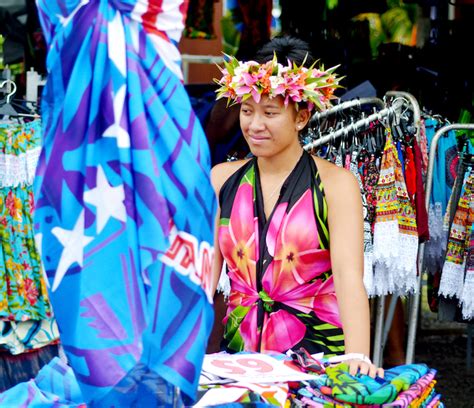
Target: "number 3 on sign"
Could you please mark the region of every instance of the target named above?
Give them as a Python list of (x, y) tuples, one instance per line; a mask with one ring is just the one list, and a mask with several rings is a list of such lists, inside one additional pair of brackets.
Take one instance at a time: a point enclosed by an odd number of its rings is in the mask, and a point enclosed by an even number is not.
[(217, 359), (212, 361), (211, 364), (220, 369), (225, 370), (225, 374), (232, 375), (242, 375), (260, 373), (269, 373), (273, 371), (274, 367), (270, 364), (263, 361), (259, 359), (253, 358), (246, 358), (242, 357), (231, 360), (221, 360)]

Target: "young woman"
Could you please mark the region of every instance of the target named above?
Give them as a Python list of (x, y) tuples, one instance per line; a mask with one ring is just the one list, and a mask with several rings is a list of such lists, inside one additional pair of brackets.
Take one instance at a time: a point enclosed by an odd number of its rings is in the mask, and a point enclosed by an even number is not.
[(212, 182), (219, 200), (216, 234), (215, 276), (217, 280), (225, 259), (231, 288), (226, 317), (223, 344), (228, 351), (273, 351), (282, 352), (303, 347), (311, 353), (324, 352), (326, 356), (346, 354), (351, 373), (359, 372), (373, 376), (384, 373), (372, 364), (367, 356), (370, 351), (370, 328), (369, 305), (363, 282), (363, 216), (359, 186), (351, 173), (304, 151), (299, 140), (299, 132), (308, 124), (313, 106), (322, 109), (326, 108), (338, 81), (332, 70), (324, 71), (314, 68), (305, 43), (290, 37), (274, 38), (259, 52), (257, 62), (242, 62), (232, 59), (223, 71), (218, 97), (227, 97), (231, 102), (240, 104), (240, 125), (253, 157), (246, 160), (219, 164), (212, 169)]

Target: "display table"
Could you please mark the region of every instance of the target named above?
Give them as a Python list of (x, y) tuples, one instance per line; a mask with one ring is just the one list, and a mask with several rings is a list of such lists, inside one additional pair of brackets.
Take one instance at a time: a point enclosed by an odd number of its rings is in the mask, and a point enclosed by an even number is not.
[[(279, 407), (311, 407), (330, 408), (365, 407), (432, 408), (445, 407), (434, 387), (436, 383), (436, 371), (423, 364), (403, 365), (386, 370), (384, 378), (374, 378), (364, 375), (350, 376), (347, 364), (328, 365), (328, 361), (320, 356), (306, 356), (297, 353), (279, 354), (242, 353), (232, 354), (218, 353), (205, 356), (203, 364), (197, 400), (194, 405), (183, 404), (179, 392), (170, 401), (160, 398), (165, 394), (169, 394), (170, 389), (145, 375), (139, 382), (132, 386), (145, 386), (147, 381), (152, 381), (144, 391), (155, 393), (152, 405), (132, 400), (128, 406), (171, 406), (179, 408), (193, 406), (197, 408), (208, 407), (232, 408), (249, 406), (253, 408), (274, 406)], [(86, 408), (81, 391), (72, 370), (65, 362), (56, 357), (43, 367), (35, 378), (15, 386), (0, 395), (0, 407), (25, 407)], [(127, 389), (117, 384), (117, 390), (123, 393), (121, 401), (126, 401)]]
[(385, 370), (384, 378), (374, 378), (360, 374), (353, 376), (349, 374), (347, 364), (330, 365), (322, 355), (301, 358), (301, 354), (289, 353), (289, 355), (277, 354), (240, 353), (236, 354), (217, 353), (205, 356), (200, 383), (200, 398), (194, 407), (221, 406), (234, 406), (257, 403), (269, 406), (290, 407), (430, 407), (444, 407), (440, 395), (435, 391), (436, 371), (423, 364), (404, 365)]

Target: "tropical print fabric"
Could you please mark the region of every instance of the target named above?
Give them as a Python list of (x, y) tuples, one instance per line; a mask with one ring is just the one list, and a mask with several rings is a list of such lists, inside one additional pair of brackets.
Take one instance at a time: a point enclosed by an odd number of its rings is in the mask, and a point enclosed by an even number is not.
[(406, 408), (413, 407), (444, 407), (439, 395), (435, 390), (435, 378), (437, 371), (423, 364), (402, 365), (386, 370), (384, 378), (372, 378), (366, 375), (358, 374), (354, 376), (349, 374), (349, 367), (343, 363), (336, 366), (327, 367), (325, 373), (316, 377), (314, 381), (310, 381), (308, 386), (296, 390), (297, 399), (309, 406), (324, 408), (375, 407), (387, 408), (392, 407)]
[(327, 207), (319, 174), (313, 159), (308, 153), (304, 152), (298, 163), (283, 184), (280, 196), (270, 217), (266, 220), (256, 158), (251, 159), (229, 178), (223, 186), (220, 195), (221, 215), (219, 227), (219, 246), (227, 265), (231, 286), (228, 311), (225, 320), (225, 345), (229, 351), (268, 351), (283, 352), (294, 347), (303, 346), (312, 353), (323, 351), (328, 355), (344, 353), (344, 342), (331, 269), (327, 217)]
[(145, 385), (162, 381), (194, 399), (202, 360), (213, 321), (210, 290), (215, 199), (209, 178), (210, 157), (204, 133), (193, 111), (181, 80), (180, 55), (177, 47), (184, 25), (187, 2), (176, 0), (37, 0), (39, 15), (48, 46), (48, 79), (42, 98), (44, 143), (35, 184), (37, 240), (41, 245), (42, 260), (49, 280), (51, 298), (61, 334), (61, 342), (88, 406), (130, 406), (131, 401), (138, 406), (159, 405), (158, 393)]
[(10, 321), (0, 321), (0, 348), (8, 350), (9, 354), (16, 355), (21, 354), (26, 352), (44, 347), (48, 345), (54, 344), (59, 342), (59, 333), (56, 320), (52, 317), (40, 320), (30, 320), (18, 322)]
[(60, 358), (54, 357), (50, 363), (41, 368), (36, 377), (27, 382), (20, 383), (1, 394), (0, 395), (0, 406), (29, 407), (37, 407), (41, 406), (45, 407), (66, 408), (86, 408), (81, 392), (72, 369), (65, 364)]
[(20, 186), (0, 188), (0, 235), (2, 244), (0, 248), (0, 319), (13, 321), (40, 320), (51, 316), (51, 310), (42, 270), (40, 258), (34, 239), (32, 216), (34, 205), (32, 186)]
[[(0, 319), (18, 322), (30, 320), (38, 320), (50, 318), (52, 313), (41, 266), (40, 257), (34, 239), (32, 215), (35, 207), (32, 186), (26, 183), (26, 178), (20, 181), (11, 177), (4, 177), (0, 186)], [(26, 156), (40, 148), (41, 138), (41, 126), (39, 120), (25, 124), (14, 122), (0, 122), (0, 171), (4, 174), (18, 174), (23, 173), (15, 167), (23, 157), (23, 166), (26, 174)], [(0, 335), (0, 344), (4, 342)], [(29, 170), (34, 174), (34, 168)]]

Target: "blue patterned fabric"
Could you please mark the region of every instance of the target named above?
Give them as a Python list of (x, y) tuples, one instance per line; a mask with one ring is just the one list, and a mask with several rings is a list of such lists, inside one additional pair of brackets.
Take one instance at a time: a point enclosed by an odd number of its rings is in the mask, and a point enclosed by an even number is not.
[(86, 404), (84, 404), (80, 389), (75, 378), (72, 370), (63, 362), (57, 357), (54, 357), (50, 363), (41, 368), (36, 377), (27, 382), (20, 383), (1, 394), (0, 395), (0, 406), (21, 408), (34, 407), (75, 408), (86, 408)]
[[(450, 131), (442, 136), (438, 141), (437, 150), (437, 158), (434, 163), (433, 176), (433, 181), (431, 199), (431, 203), (441, 203), (442, 210), (442, 214), (445, 214), (446, 208), (451, 195), (458, 164), (458, 149), (455, 131)], [(441, 125), (436, 119), (426, 119), (425, 124), (428, 146), (431, 146), (431, 143), (437, 131)]]
[(147, 378), (159, 376), (194, 399), (203, 356), (213, 321), (210, 289), (215, 198), (209, 179), (210, 157), (204, 133), (193, 111), (181, 80), (179, 51), (176, 47), (184, 25), (186, 2), (175, 0), (37, 0), (41, 23), (49, 46), (47, 62), (48, 80), (44, 91), (42, 108), (44, 141), (35, 183), (36, 211), (36, 237), (50, 285), (49, 290), (64, 349), (86, 402), (101, 406), (120, 405), (125, 393), (145, 398), (139, 384)]

